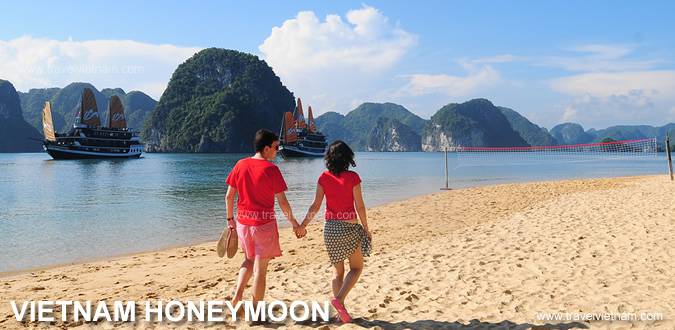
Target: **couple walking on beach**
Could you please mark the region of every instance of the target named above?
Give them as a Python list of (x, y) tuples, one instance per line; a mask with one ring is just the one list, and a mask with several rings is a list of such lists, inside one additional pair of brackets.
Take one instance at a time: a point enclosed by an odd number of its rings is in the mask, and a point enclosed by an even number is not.
[[(274, 207), (276, 198), (280, 208), (290, 223), (297, 238), (302, 238), (307, 234), (306, 227), (320, 209), (324, 196), (326, 197), (326, 206), (324, 232), (324, 242), (330, 262), (334, 269), (331, 304), (335, 309), (340, 320), (345, 323), (350, 322), (351, 318), (344, 304), (347, 295), (357, 282), (364, 265), (363, 257), (370, 254), (372, 237), (368, 227), (366, 212), (361, 192), (360, 178), (357, 173), (349, 170), (349, 166), (355, 166), (354, 154), (347, 144), (341, 141), (335, 141), (329, 147), (325, 156), (326, 171), (318, 178), (314, 200), (301, 224), (296, 220), (285, 194), (287, 187), (279, 168), (273, 163), (279, 149), (279, 139), (277, 135), (267, 130), (261, 129), (256, 133), (254, 141), (255, 155), (238, 161), (228, 176), (226, 182), (228, 186), (226, 197), (228, 227), (236, 229), (240, 247), (245, 252), (245, 259), (240, 267), (232, 301), (233, 306), (243, 299), (244, 291), (249, 281), (253, 276), (252, 297), (253, 304), (262, 301), (265, 293), (267, 268), (270, 260), (282, 255)], [(236, 220), (235, 222), (234, 201), (238, 195)], [(345, 275), (345, 260), (349, 262), (350, 271)]]

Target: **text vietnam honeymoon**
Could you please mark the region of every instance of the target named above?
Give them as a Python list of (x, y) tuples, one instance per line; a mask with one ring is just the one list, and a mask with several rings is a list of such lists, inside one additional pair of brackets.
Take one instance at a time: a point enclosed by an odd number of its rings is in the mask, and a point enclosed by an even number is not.
[(85, 88), (82, 93), (81, 106), (76, 116), (76, 120), (71, 130), (65, 133), (58, 133), (54, 130), (50, 102), (46, 102), (43, 111), (42, 117), (44, 138), (43, 147), (48, 154), (55, 159), (118, 158), (139, 158), (144, 150), (144, 146), (141, 142), (138, 134), (127, 127), (122, 101), (116, 96), (111, 97), (108, 104), (108, 127), (102, 127), (95, 97), (91, 89)]

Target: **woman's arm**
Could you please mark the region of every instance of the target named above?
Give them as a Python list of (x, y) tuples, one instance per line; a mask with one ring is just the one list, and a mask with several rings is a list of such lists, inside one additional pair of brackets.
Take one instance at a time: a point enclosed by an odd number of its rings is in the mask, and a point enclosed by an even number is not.
[[(225, 196), (226, 205), (226, 209), (227, 219), (233, 219), (234, 217), (234, 201), (237, 194), (237, 189), (229, 185)], [(234, 223), (229, 223), (229, 220), (228, 222), (228, 226), (230, 227), (234, 227)]]
[(316, 214), (319, 210), (323, 201), (324, 193), (323, 187), (318, 183), (317, 186), (313, 203), (311, 204), (303, 221), (301, 225), (304, 228), (312, 221)]
[(353, 189), (353, 193), (355, 205), (356, 210), (361, 223), (364, 229), (369, 236), (371, 236), (368, 225), (365, 205), (363, 200), (361, 188), (361, 184), (357, 184)]

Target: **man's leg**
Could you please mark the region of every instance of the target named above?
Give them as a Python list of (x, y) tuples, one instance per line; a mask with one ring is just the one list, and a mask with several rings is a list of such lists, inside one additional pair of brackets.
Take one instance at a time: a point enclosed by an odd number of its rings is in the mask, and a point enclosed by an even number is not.
[(270, 259), (256, 258), (254, 262), (253, 271), (253, 276), (254, 280), (253, 287), (253, 302), (263, 301), (266, 287), (266, 279), (267, 269)]
[(253, 274), (254, 261), (249, 259), (245, 259), (243, 263), (241, 264), (237, 279), (237, 281), (235, 289), (234, 296), (232, 300), (232, 305), (236, 306), (237, 303), (242, 300), (244, 291), (250, 279)]

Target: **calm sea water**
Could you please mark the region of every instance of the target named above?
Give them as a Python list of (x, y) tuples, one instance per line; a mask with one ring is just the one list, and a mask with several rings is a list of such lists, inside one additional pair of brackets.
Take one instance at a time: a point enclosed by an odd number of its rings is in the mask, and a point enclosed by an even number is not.
[[(51, 160), (47, 154), (0, 154), (0, 272), (87, 260), (217, 239), (225, 222), (224, 196), (226, 175), (238, 159), (248, 156), (241, 154), (145, 154), (142, 159), (120, 160)], [(449, 154), (450, 187), (463, 187), (499, 183), (572, 178), (599, 177), (667, 173), (665, 158), (661, 155), (650, 157), (601, 158), (593, 156), (561, 157), (546, 157), (531, 155), (498, 155), (474, 157), (459, 157)], [(357, 170), (363, 181), (364, 198), (368, 206), (437, 191), (444, 185), (444, 155), (440, 153), (357, 153)], [(289, 186), (288, 196), (296, 218), (302, 219), (313, 196), (317, 178), (324, 169), (322, 159), (286, 160), (279, 158), (277, 162)]]

